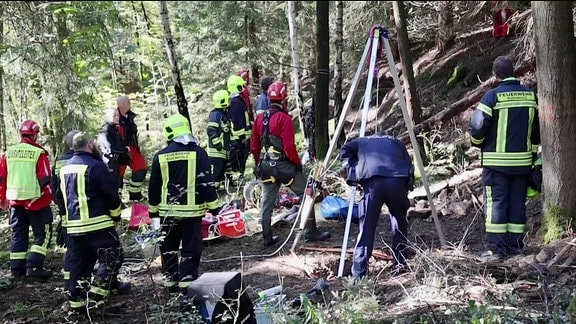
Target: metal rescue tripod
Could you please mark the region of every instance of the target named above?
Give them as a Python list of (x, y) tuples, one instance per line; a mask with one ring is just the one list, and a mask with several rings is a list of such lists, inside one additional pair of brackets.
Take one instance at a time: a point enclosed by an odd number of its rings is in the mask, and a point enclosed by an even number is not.
[[(375, 70), (378, 52), (382, 43), (386, 52), (386, 58), (391, 72), (406, 126), (409, 133), (417, 165), (419, 169), (429, 203), (441, 246), (445, 246), (446, 242), (429, 187), (429, 182), (424, 167), (415, 134), (413, 129), (412, 120), (407, 108), (406, 102), (401, 85), (388, 38), (388, 30), (376, 24), (371, 28), (367, 42), (341, 113), (324, 160), (321, 166), (312, 171), (308, 179), (305, 193), (300, 210), (300, 225), (293, 243), (291, 250), (293, 254), (304, 229), (306, 222), (314, 207), (314, 203), (319, 193), (320, 184), (324, 176), (343, 127), (346, 115), (351, 106), (352, 99), (358, 88), (360, 78), (368, 56), (370, 57), (367, 83), (363, 102), (360, 137), (365, 136), (368, 113), (371, 101)], [(338, 277), (342, 277), (351, 224), (353, 207), (355, 199), (356, 187), (350, 186), (350, 194), (349, 205), (338, 273)]]

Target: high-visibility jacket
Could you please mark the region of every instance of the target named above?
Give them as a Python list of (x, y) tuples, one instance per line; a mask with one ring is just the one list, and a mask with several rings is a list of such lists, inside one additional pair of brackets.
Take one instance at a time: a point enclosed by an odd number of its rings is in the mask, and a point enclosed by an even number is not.
[(114, 226), (114, 221), (119, 221), (121, 210), (121, 202), (117, 188), (117, 183), (101, 159), (93, 154), (82, 152), (75, 152), (73, 157), (60, 170), (60, 189), (57, 200), (64, 203), (59, 208), (66, 211), (63, 221), (67, 231), (67, 235), (78, 235), (108, 229)]
[(52, 200), (51, 181), (51, 169), (48, 154), (40, 145), (28, 138), (23, 138), (20, 143), (9, 148), (0, 161), (0, 201), (4, 201), (8, 200), (11, 207), (16, 206), (22, 206), (28, 210), (37, 211), (49, 207)]
[(230, 114), (232, 125), (232, 141), (238, 140), (251, 139), (251, 129), (252, 129), (248, 112), (248, 109), (242, 97), (238, 94), (231, 94), (230, 109)]
[(540, 143), (540, 133), (536, 95), (534, 91), (524, 86), (515, 78), (507, 78), (496, 87), (485, 94), (478, 105), (471, 119), (471, 139), (472, 145), (482, 148), (481, 158), (483, 167), (492, 169), (509, 174), (529, 174)]
[[(52, 168), (51, 187), (52, 185), (53, 199), (54, 203), (58, 206), (63, 205), (63, 201), (61, 202), (58, 201), (58, 197), (62, 197), (62, 195), (57, 193), (60, 191), (60, 182), (59, 173), (61, 169), (73, 156), (74, 152), (73, 150), (69, 150), (58, 158), (55, 162)], [(61, 209), (63, 210), (59, 210), (61, 216), (65, 214), (65, 209)]]
[(218, 198), (215, 185), (211, 171), (211, 163), (205, 150), (193, 142), (184, 144), (171, 140), (168, 146), (156, 153), (153, 159), (150, 176), (149, 187), (149, 212), (164, 217), (204, 217), (206, 210), (214, 210), (218, 208)]
[(209, 157), (228, 159), (229, 157), (229, 148), (231, 136), (231, 124), (228, 109), (215, 108), (211, 111), (209, 115), (207, 128), (208, 142), (208, 147), (207, 152)]

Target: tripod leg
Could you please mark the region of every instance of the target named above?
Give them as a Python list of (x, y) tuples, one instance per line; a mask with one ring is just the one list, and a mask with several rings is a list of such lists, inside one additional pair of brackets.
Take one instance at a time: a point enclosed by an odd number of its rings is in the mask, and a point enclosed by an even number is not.
[(417, 140), (413, 129), (412, 120), (408, 111), (406, 101), (404, 97), (397, 70), (394, 61), (393, 56), (387, 36), (386, 34), (384, 37), (384, 41), (388, 64), (390, 69), (398, 96), (400, 105), (408, 132), (409, 132), (411, 142), (413, 147), (417, 165), (419, 169), (430, 206), (431, 211), (441, 246), (444, 247), (446, 243), (442, 228), (437, 215), (437, 212), (430, 189), (429, 181), (425, 170), (423, 164)]

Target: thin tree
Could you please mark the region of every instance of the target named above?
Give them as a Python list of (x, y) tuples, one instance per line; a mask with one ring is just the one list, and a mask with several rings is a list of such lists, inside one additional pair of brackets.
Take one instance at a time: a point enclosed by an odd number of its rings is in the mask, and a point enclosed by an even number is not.
[(188, 108), (188, 104), (184, 92), (180, 76), (180, 72), (177, 60), (176, 53), (171, 31), (169, 15), (166, 1), (159, 1), (160, 5), (160, 14), (162, 22), (164, 34), (164, 39), (166, 48), (166, 52), (171, 68), (172, 76), (177, 102), (178, 112), (190, 121), (190, 118)]
[(544, 239), (548, 241), (564, 236), (569, 226), (573, 226), (576, 219), (576, 196), (573, 191), (576, 181), (576, 174), (573, 169), (573, 164), (576, 159), (576, 152), (573, 148), (576, 137), (576, 98), (572, 94), (576, 88), (576, 51), (572, 10), (572, 1), (532, 1), (536, 56), (536, 73), (538, 88), (539, 112), (541, 133), (543, 170), (543, 201), (545, 234)]
[[(410, 46), (407, 29), (407, 16), (405, 7), (403, 1), (393, 1), (393, 12), (398, 38), (398, 43), (401, 65), (402, 63), (402, 73), (404, 93), (406, 99), (407, 107), (412, 119), (412, 122), (416, 125), (422, 123), (422, 110), (415, 82), (412, 59), (411, 57)], [(423, 143), (419, 141), (419, 147), (424, 148)], [(422, 154), (424, 160), (426, 154)], [(389, 62), (389, 64), (394, 64), (394, 62)]]
[[(4, 113), (4, 73), (2, 64), (0, 62), (0, 146), (3, 151), (7, 150), (6, 149), (6, 135)], [(0, 6), (0, 45), (3, 45), (4, 39), (4, 7)], [(0, 52), (0, 58), (2, 53)]]
[(329, 105), (329, 85), (330, 79), (329, 72), (329, 1), (316, 1), (316, 65), (317, 67), (315, 93), (315, 120), (314, 137), (316, 157), (320, 159), (324, 158), (329, 145), (328, 127)]
[[(336, 13), (336, 25), (335, 32), (336, 36), (335, 41), (335, 58), (334, 81), (334, 122), (337, 123), (340, 117), (343, 106), (343, 74), (342, 70), (343, 54), (343, 1), (336, 1), (337, 12)], [(344, 132), (341, 132), (338, 141), (339, 143), (343, 143), (345, 140)]]

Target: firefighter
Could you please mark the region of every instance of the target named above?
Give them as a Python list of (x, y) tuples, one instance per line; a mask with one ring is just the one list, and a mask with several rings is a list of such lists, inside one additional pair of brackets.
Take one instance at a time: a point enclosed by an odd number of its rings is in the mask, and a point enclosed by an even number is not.
[[(117, 105), (120, 116), (119, 120), (120, 130), (126, 144), (129, 148), (131, 160), (129, 166), (132, 172), (128, 188), (129, 195), (129, 199), (133, 201), (141, 201), (146, 199), (142, 194), (141, 188), (147, 173), (147, 167), (145, 158), (140, 150), (138, 139), (138, 131), (137, 126), (134, 120), (137, 115), (131, 110), (131, 102), (127, 96), (120, 96), (117, 101)], [(127, 166), (120, 166), (120, 177), (123, 177)]]
[[(307, 179), (302, 172), (302, 165), (296, 148), (294, 127), (287, 109), (287, 86), (281, 82), (275, 82), (268, 88), (268, 95), (271, 104), (269, 109), (264, 113), (257, 116), (254, 126), (251, 144), (251, 152), (256, 163), (256, 174), (263, 182), (263, 195), (261, 213), (261, 218), (263, 241), (265, 247), (271, 246), (277, 243), (280, 238), (272, 235), (271, 222), (272, 213), (278, 199), (278, 195), (281, 184), (285, 184), (297, 195), (303, 195), (307, 184)], [(305, 227), (305, 239), (312, 241), (329, 239), (330, 232), (320, 232), (317, 228), (314, 210), (311, 212)]]
[(243, 177), (246, 163), (248, 146), (250, 142), (251, 132), (251, 128), (247, 106), (241, 96), (245, 82), (240, 76), (233, 75), (227, 79), (227, 88), (230, 95), (230, 114), (232, 126), (230, 149), (230, 163), (232, 171), (237, 174), (238, 177)]
[[(51, 276), (52, 272), (43, 268), (48, 246), (51, 240), (53, 215), (50, 206), (52, 200), (51, 179), (51, 170), (48, 153), (37, 141), (40, 130), (39, 124), (32, 120), (24, 120), (19, 129), (21, 140), (19, 144), (9, 147), (0, 160), (0, 202), (4, 210), (9, 207), (10, 223), (12, 230), (10, 257), (10, 265), (12, 276), (17, 279), (24, 276), (42, 278), (47, 278)], [(34, 235), (34, 241), (28, 253), (30, 226)]]
[(482, 180), (485, 196), (486, 230), (485, 241), (486, 249), (481, 256), (487, 259), (501, 258), (519, 253), (523, 247), (526, 221), (526, 210), (525, 205), (532, 166), (536, 160), (540, 139), (540, 133), (536, 95), (534, 91), (520, 84), (519, 80), (514, 77), (513, 62), (507, 57), (501, 56), (496, 58), (493, 64), (493, 73), (500, 82), (497, 87), (487, 92), (482, 98), (471, 118), (471, 144), (482, 149), (481, 157), (483, 167)]
[[(218, 203), (217, 194), (212, 175), (210, 161), (205, 150), (198, 146), (192, 137), (190, 125), (187, 118), (179, 114), (175, 114), (167, 119), (164, 124), (164, 133), (168, 142), (166, 147), (155, 154), (152, 164), (149, 186), (149, 214), (151, 218), (161, 217), (161, 230), (166, 235), (160, 246), (162, 270), (166, 280), (164, 285), (171, 290), (184, 289), (194, 280), (198, 277), (199, 266), (203, 248), (202, 233), (202, 219), (208, 209), (214, 215), (218, 215)], [(181, 258), (179, 262), (178, 251), (181, 244), (180, 254)]]
[[(67, 233), (66, 242), (69, 253), (70, 279), (68, 296), (71, 309), (76, 312), (83, 313), (88, 308), (97, 307), (103, 303), (110, 294), (125, 293), (130, 290), (130, 284), (119, 282), (117, 276), (119, 270), (123, 263), (124, 255), (115, 226), (120, 220), (120, 198), (116, 189), (116, 182), (103, 162), (99, 151), (94, 141), (82, 132), (73, 136), (74, 155), (60, 171), (60, 188), (58, 201), (64, 202), (58, 208), (67, 210), (64, 223)], [(99, 263), (94, 280), (90, 278), (96, 262)], [(91, 283), (88, 289), (86, 283)]]
[[(58, 199), (63, 196), (59, 192), (60, 188), (59, 173), (60, 169), (72, 158), (74, 151), (72, 145), (73, 137), (81, 131), (73, 130), (66, 134), (65, 139), (65, 143), (68, 149), (65, 153), (58, 158), (55, 162), (52, 169), (52, 183), (53, 201), (58, 206), (64, 206), (64, 202)], [(56, 245), (62, 247), (66, 247), (66, 231), (63, 222), (66, 212), (65, 208), (59, 209), (59, 221), (57, 227), (57, 234)], [(64, 282), (64, 290), (69, 292), (68, 282), (69, 284), (69, 251), (67, 248), (64, 258), (63, 272)]]
[(359, 232), (353, 256), (352, 274), (354, 278), (361, 278), (368, 274), (368, 262), (372, 254), (377, 225), (383, 204), (387, 206), (389, 211), (391, 227), (393, 260), (393, 272), (398, 273), (406, 271), (406, 257), (408, 224), (406, 216), (409, 206), (408, 191), (413, 189), (414, 177), (414, 169), (411, 158), (402, 142), (391, 136), (385, 134), (359, 138), (348, 142), (341, 148), (341, 162), (346, 171), (348, 184), (353, 186), (360, 185), (363, 191), (363, 196), (359, 208)]
[(226, 172), (229, 162), (230, 131), (230, 119), (229, 114), (230, 100), (229, 93), (225, 90), (219, 90), (214, 93), (213, 98), (213, 104), (214, 108), (210, 113), (207, 127), (208, 143), (208, 148), (207, 152), (211, 162), (214, 179), (218, 188), (222, 190), (226, 176)]
[(99, 133), (97, 141), (102, 154), (102, 158), (113, 178), (117, 180), (117, 184), (120, 196), (121, 197), (122, 186), (123, 180), (121, 174), (121, 169), (125, 168), (131, 164), (130, 150), (120, 132), (120, 114), (118, 110), (111, 108), (106, 111), (104, 125)]
[(257, 115), (265, 111), (269, 108), (270, 104), (270, 102), (268, 98), (267, 93), (269, 86), (274, 82), (274, 78), (269, 76), (268, 77), (264, 77), (261, 83), (262, 91), (261, 95), (258, 97), (255, 106), (255, 114)]

